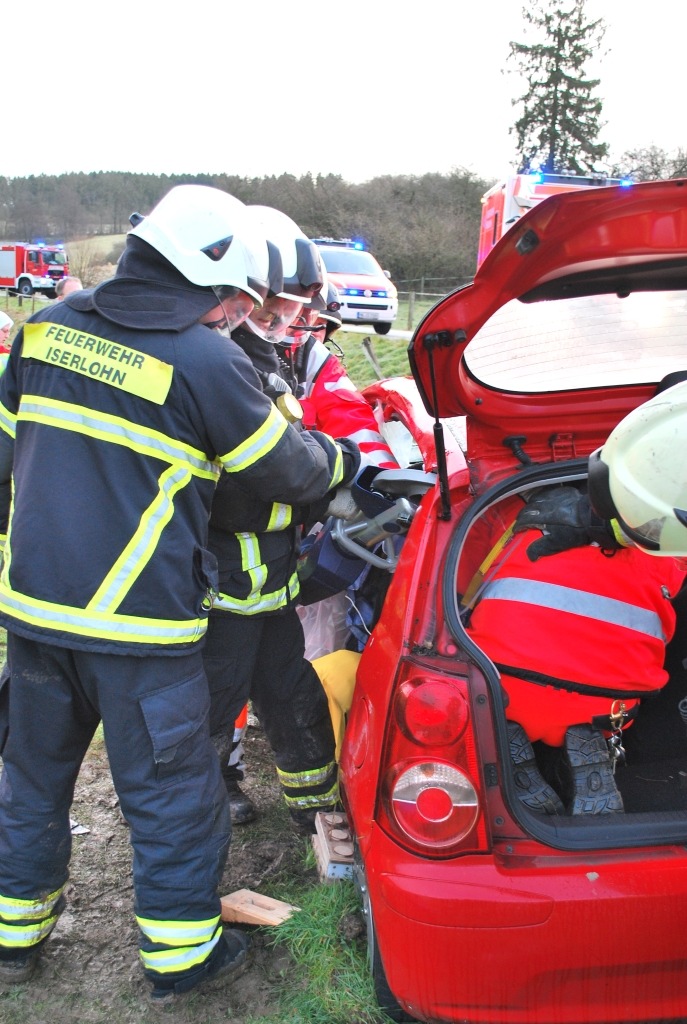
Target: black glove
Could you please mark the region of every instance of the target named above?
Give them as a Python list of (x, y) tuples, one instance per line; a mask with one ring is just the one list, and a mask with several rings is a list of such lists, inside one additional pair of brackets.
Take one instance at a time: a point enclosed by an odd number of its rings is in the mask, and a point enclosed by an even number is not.
[(587, 495), (574, 486), (561, 485), (542, 489), (535, 494), (517, 516), (513, 528), (514, 534), (534, 529), (542, 530), (543, 536), (530, 544), (527, 549), (528, 558), (535, 563), (540, 557), (595, 543), (605, 550), (616, 550), (623, 546), (617, 539), (609, 522), (600, 518), (591, 508)]
[(355, 477), (360, 467), (361, 457), (358, 445), (348, 437), (334, 439), (342, 450), (344, 463), (344, 476), (340, 485), (345, 485), (351, 483)]

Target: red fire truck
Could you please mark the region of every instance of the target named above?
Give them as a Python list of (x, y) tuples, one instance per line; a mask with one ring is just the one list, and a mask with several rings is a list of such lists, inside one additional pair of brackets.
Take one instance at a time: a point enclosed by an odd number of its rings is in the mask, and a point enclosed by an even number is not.
[(0, 245), (0, 288), (10, 289), (21, 295), (29, 296), (37, 291), (49, 296), (54, 296), (55, 282), (69, 275), (68, 256), (62, 245), (51, 245), (24, 243)]
[(581, 176), (535, 172), (529, 173), (513, 174), (495, 184), (482, 196), (482, 211), (477, 265), (479, 266), (489, 252), (506, 231), (529, 209), (546, 197), (582, 188), (632, 184), (629, 180), (599, 176)]

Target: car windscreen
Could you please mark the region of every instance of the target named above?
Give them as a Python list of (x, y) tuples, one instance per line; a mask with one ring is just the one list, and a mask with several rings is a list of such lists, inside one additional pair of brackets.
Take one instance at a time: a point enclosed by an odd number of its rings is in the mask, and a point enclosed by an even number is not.
[(514, 300), (505, 305), (478, 331), (465, 350), (464, 359), (472, 375), (486, 385), (504, 391), (537, 393), (654, 382), (676, 369), (687, 368), (687, 293), (680, 291), (665, 292), (637, 292), (621, 297), (613, 293), (531, 303)]
[(361, 250), (341, 248), (342, 249), (324, 249), (320, 250), (327, 272), (346, 274), (358, 274), (380, 276), (382, 272), (374, 257), (369, 253)]

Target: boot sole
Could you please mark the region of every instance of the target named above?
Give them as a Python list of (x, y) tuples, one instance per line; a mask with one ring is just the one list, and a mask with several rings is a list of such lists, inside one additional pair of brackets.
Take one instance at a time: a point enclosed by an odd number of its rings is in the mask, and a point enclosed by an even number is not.
[(624, 807), (622, 797), (616, 785), (610, 756), (606, 742), (602, 734), (591, 726), (584, 725), (569, 728), (566, 733), (564, 751), (569, 768), (572, 791), (569, 813), (573, 815), (589, 814), (593, 815), (624, 812)]
[(508, 722), (510, 754), (513, 765), (513, 776), (518, 796), (521, 802), (531, 809), (551, 815), (561, 815), (565, 813), (563, 802), (555, 791), (545, 780), (539, 771), (531, 744), (524, 730), (518, 723)]

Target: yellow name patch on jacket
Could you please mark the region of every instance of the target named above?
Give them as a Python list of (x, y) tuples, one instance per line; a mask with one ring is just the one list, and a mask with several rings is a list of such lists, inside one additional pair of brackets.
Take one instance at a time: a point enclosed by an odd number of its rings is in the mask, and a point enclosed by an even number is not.
[(22, 357), (37, 359), (45, 363), (57, 365), (110, 385), (160, 405), (165, 403), (172, 382), (173, 366), (151, 356), (113, 341), (53, 323), (31, 323), (25, 325)]

